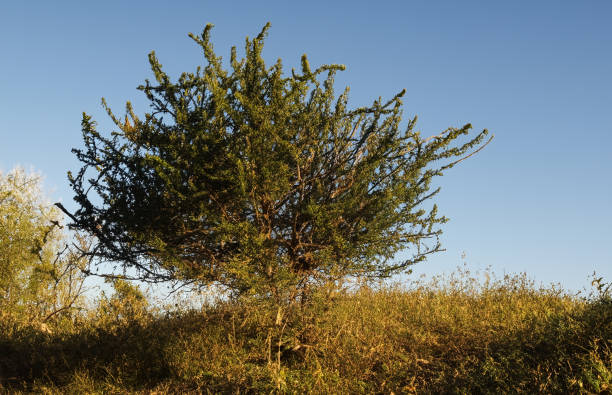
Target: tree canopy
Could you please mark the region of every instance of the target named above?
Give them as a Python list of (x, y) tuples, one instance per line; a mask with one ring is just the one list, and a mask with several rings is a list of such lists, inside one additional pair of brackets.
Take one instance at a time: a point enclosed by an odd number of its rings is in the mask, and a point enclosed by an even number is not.
[[(469, 133), (471, 125), (446, 130), (426, 139), (415, 128), (416, 117), (401, 125), (403, 91), (386, 102), (379, 98), (368, 107), (349, 108), (347, 87), (339, 96), (334, 93), (334, 77), (345, 66), (332, 64), (312, 69), (305, 55), (301, 59), (301, 71), (284, 74), (281, 59), (268, 68), (261, 54), (269, 24), (253, 39), (246, 38), (245, 57), (239, 60), (235, 46), (231, 50), (229, 69), (225, 69), (221, 57), (216, 55), (210, 42), (210, 23), (200, 36), (189, 34), (202, 51), (207, 64), (172, 81), (152, 51), (148, 57), (155, 79), (138, 87), (149, 99), (151, 110), (140, 118), (128, 101), (125, 116), (116, 116), (103, 100), (103, 105), (119, 130), (107, 136), (100, 133), (90, 115), (82, 114), (84, 148), (73, 150), (83, 167), (76, 174), (68, 173), (79, 209), (70, 214), (72, 228), (89, 233), (97, 239), (92, 249), (85, 252), (99, 267), (106, 262), (120, 263), (126, 277), (150, 281), (177, 281), (222, 285), (236, 294), (281, 295), (286, 289), (303, 290), (314, 283), (354, 276), (385, 277), (408, 269), (411, 265), (440, 250), (439, 235), (446, 218), (438, 215), (437, 207), (425, 209), (424, 204), (440, 190), (431, 187), (432, 179), (483, 147), (486, 129), (459, 145), (456, 139)], [(412, 258), (399, 261), (393, 259), (400, 250), (412, 251)]]

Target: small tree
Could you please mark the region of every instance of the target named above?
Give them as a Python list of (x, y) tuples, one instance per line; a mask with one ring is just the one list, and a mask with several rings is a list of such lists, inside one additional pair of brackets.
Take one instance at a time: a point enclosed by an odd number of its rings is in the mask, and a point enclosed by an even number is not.
[[(457, 138), (468, 133), (471, 127), (450, 128), (439, 135), (424, 139), (414, 128), (416, 117), (400, 130), (402, 92), (386, 102), (378, 100), (368, 107), (348, 109), (348, 87), (338, 98), (334, 94), (334, 75), (345, 66), (327, 64), (313, 71), (304, 54), (300, 72), (285, 77), (280, 59), (268, 69), (261, 55), (268, 24), (254, 40), (246, 39), (246, 57), (239, 60), (233, 46), (230, 59), (231, 70), (224, 69), (210, 42), (211, 25), (207, 25), (201, 36), (189, 35), (202, 48), (207, 64), (193, 73), (183, 73), (175, 83), (171, 81), (152, 51), (148, 58), (157, 83), (148, 80), (139, 88), (149, 99), (152, 111), (139, 118), (128, 101), (125, 118), (115, 116), (103, 99), (102, 103), (119, 130), (106, 137), (97, 131), (91, 117), (83, 113), (82, 126), (85, 148), (72, 150), (84, 166), (69, 178), (79, 209), (70, 215), (72, 228), (95, 235), (97, 243), (89, 256), (98, 263), (118, 262), (136, 278), (147, 281), (175, 280), (224, 286), (236, 294), (250, 293), (285, 300), (304, 293), (311, 284), (350, 276), (385, 277), (404, 270), (440, 249), (438, 225), (447, 219), (438, 215), (436, 206), (426, 212), (422, 205), (440, 190), (430, 190), (432, 179), (457, 163), (484, 141), (486, 130), (462, 145), (452, 146)], [(397, 252), (409, 247), (415, 248), (413, 258), (398, 262), (392, 260)]]
[(62, 213), (44, 199), (40, 186), (40, 177), (35, 174), (28, 174), (18, 168), (6, 174), (0, 173), (0, 321), (6, 318), (5, 313), (27, 322), (34, 321), (43, 322), (62, 313), (68, 313), (77, 306), (83, 292), (83, 283), (84, 277), (79, 267), (82, 263), (78, 254), (68, 249), (66, 236), (61, 230)]

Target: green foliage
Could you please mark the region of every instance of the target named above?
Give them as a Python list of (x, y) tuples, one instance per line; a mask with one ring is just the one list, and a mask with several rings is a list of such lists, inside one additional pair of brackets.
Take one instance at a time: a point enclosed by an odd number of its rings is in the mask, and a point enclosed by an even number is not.
[[(193, 310), (174, 311), (152, 310), (128, 319), (102, 320), (100, 310), (75, 322), (74, 328), (44, 336), (21, 331), (9, 337), (0, 331), (0, 386), (0, 392), (94, 393), (474, 393), (605, 393), (612, 388), (612, 306), (604, 295), (582, 298), (570, 296), (555, 288), (537, 288), (524, 276), (489, 277), (481, 282), (464, 270), (447, 278), (439, 278), (405, 287), (397, 286), (318, 289), (301, 309), (302, 314), (287, 314), (291, 322), (275, 322), (278, 307), (270, 301), (261, 304), (228, 302)], [(133, 303), (131, 288), (125, 293), (118, 291), (111, 299)]]
[[(211, 24), (207, 26), (201, 36), (190, 35), (202, 50), (207, 64), (193, 73), (184, 73), (173, 83), (152, 51), (148, 58), (156, 81), (139, 86), (150, 102), (151, 112), (139, 119), (128, 102), (125, 119), (118, 117), (102, 102), (119, 130), (108, 137), (98, 132), (90, 116), (83, 114), (82, 126), (85, 148), (72, 150), (84, 165), (76, 175), (68, 174), (79, 208), (72, 216), (72, 228), (94, 235), (98, 241), (92, 253), (99, 262), (120, 262), (134, 277), (149, 281), (175, 280), (220, 285), (238, 295), (248, 294), (291, 300), (308, 292), (309, 286), (350, 276), (385, 277), (404, 270), (440, 249), (439, 226), (447, 220), (437, 214), (437, 207), (426, 211), (422, 205), (439, 191), (430, 189), (432, 179), (463, 159), (484, 140), (487, 130), (461, 145), (453, 146), (458, 138), (468, 134), (471, 127), (451, 128), (436, 136), (424, 138), (414, 129), (416, 117), (400, 128), (403, 91), (388, 101), (376, 100), (371, 106), (351, 109), (348, 105), (348, 88), (337, 98), (334, 93), (334, 76), (344, 65), (324, 65), (313, 71), (304, 55), (300, 72), (285, 77), (280, 59), (272, 67), (267, 67), (261, 55), (268, 24), (256, 38), (246, 40), (245, 57), (240, 60), (232, 47), (229, 70), (225, 70), (210, 41)], [(402, 262), (392, 262), (396, 252), (409, 248), (414, 251), (413, 257)]]
[(66, 235), (60, 230), (61, 212), (46, 201), (40, 189), (40, 175), (28, 174), (18, 168), (6, 174), (0, 173), (0, 321), (41, 322), (56, 318), (76, 306), (82, 292), (83, 278), (79, 269), (80, 261), (76, 255), (66, 248)]
[(120, 279), (115, 279), (110, 282), (112, 282), (114, 293), (109, 299), (103, 291), (98, 303), (97, 310), (98, 315), (97, 318), (107, 324), (113, 323), (120, 326), (125, 321), (137, 321), (148, 313), (146, 311), (148, 302), (145, 296), (139, 288), (139, 287), (127, 281)]

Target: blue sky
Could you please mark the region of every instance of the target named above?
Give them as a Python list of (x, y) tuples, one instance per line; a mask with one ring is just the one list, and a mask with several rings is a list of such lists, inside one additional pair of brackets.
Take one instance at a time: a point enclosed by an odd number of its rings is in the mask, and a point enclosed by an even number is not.
[(539, 283), (558, 282), (571, 291), (587, 286), (593, 270), (612, 280), (612, 154), (612, 1), (558, 1), (496, 1), (344, 1), (328, 2), (250, 1), (217, 2), (207, 1), (3, 2), (0, 8), (0, 169), (7, 171), (18, 164), (44, 173), (52, 198), (73, 207), (65, 171), (79, 166), (69, 149), (82, 146), (80, 123), (83, 110), (98, 120), (100, 130), (108, 133), (113, 129), (99, 102), (103, 96), (119, 114), (128, 99), (142, 115), (149, 108), (135, 87), (151, 76), (146, 54), (154, 49), (169, 75), (194, 70), (202, 61), (200, 52), (186, 33), (199, 33), (207, 22), (214, 22), (213, 39), (217, 53), (229, 57), (230, 45), (243, 46), (245, 35), (254, 36), (268, 20), (272, 23), (264, 54), (269, 63), (282, 58), (287, 70), (299, 64), (300, 55), (306, 52), (313, 66), (325, 63), (344, 63), (348, 69), (337, 78), (337, 90), (349, 84), (353, 106), (368, 104), (380, 96), (387, 99), (405, 87), (404, 118), (419, 115), (417, 127), (425, 135), (437, 134), (446, 128), (472, 122), (476, 131), (487, 127), (497, 137), (486, 149), (437, 180), (443, 189), (436, 199), (442, 213), (450, 218), (441, 241), (448, 250), (415, 267), (415, 273), (448, 273), (461, 263), (463, 251), (470, 269), (491, 267), (496, 274), (525, 271)]

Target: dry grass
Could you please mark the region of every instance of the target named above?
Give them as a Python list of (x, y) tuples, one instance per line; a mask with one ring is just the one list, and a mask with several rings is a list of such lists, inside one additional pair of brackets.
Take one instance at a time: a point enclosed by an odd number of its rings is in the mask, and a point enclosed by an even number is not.
[(7, 319), (0, 323), (0, 391), (50, 393), (393, 393), (609, 393), (612, 388), (612, 301), (609, 291), (600, 286), (599, 293), (587, 298), (568, 295), (554, 287), (538, 288), (523, 275), (494, 280), (490, 276), (477, 280), (464, 270), (449, 277), (405, 286), (360, 287), (341, 291), (321, 290), (306, 306), (293, 306), (279, 318), (275, 307), (262, 302), (222, 303), (199, 310), (170, 311), (146, 309), (139, 299), (103, 300), (95, 310), (70, 322), (56, 323), (52, 334), (42, 332), (31, 325), (20, 325)]

